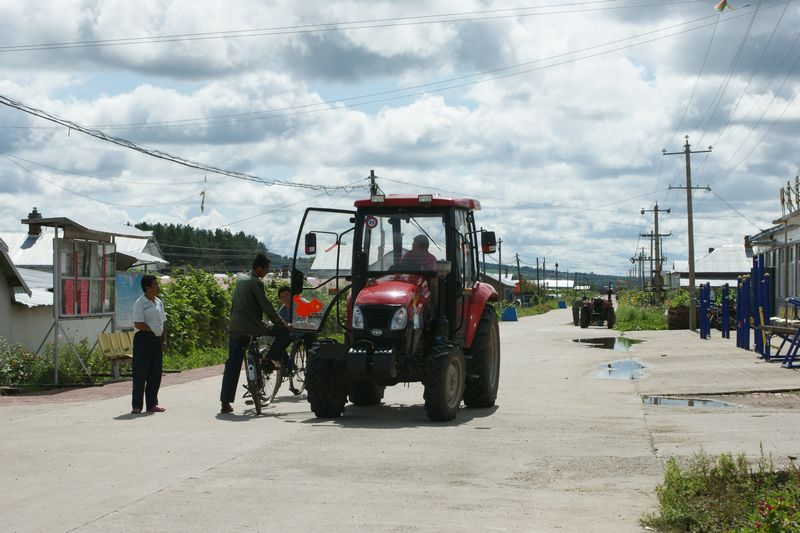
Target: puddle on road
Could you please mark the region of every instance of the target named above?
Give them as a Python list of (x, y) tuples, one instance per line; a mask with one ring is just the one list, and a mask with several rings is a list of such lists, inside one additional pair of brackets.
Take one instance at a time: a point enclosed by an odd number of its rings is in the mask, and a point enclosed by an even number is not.
[(642, 377), (645, 366), (635, 359), (630, 358), (628, 359), (616, 360), (602, 365), (592, 376), (593, 378), (600, 379), (636, 380)]
[(662, 405), (667, 406), (690, 407), (715, 408), (739, 408), (743, 406), (719, 400), (714, 400), (691, 398), (679, 398), (659, 396), (642, 396), (643, 403), (649, 405)]
[(626, 352), (630, 351), (632, 345), (644, 342), (643, 340), (635, 339), (624, 337), (602, 337), (600, 338), (573, 339), (573, 342), (581, 344), (586, 344), (593, 348), (606, 349), (621, 352)]

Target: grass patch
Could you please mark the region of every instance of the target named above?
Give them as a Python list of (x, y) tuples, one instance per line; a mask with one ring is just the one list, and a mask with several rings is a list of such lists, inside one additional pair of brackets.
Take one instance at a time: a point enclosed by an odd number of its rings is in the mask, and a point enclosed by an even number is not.
[(163, 361), (163, 368), (171, 370), (186, 370), (222, 364), (227, 360), (227, 348), (221, 347), (214, 347), (216, 348), (199, 349), (186, 354), (177, 354), (168, 351), (165, 355)]
[(628, 304), (620, 304), (616, 312), (616, 318), (615, 329), (622, 331), (663, 330), (667, 329), (667, 320), (664, 313), (664, 308), (657, 306), (636, 306)]
[(771, 459), (764, 456), (763, 452), (756, 468), (751, 468), (743, 453), (734, 458), (731, 454), (722, 454), (714, 459), (701, 452), (691, 458), (686, 466), (681, 467), (675, 458), (670, 458), (665, 466), (664, 482), (656, 487), (659, 508), (657, 512), (645, 515), (640, 520), (640, 525), (664, 532), (773, 532), (800, 531), (800, 470), (793, 465), (787, 470), (776, 470)]

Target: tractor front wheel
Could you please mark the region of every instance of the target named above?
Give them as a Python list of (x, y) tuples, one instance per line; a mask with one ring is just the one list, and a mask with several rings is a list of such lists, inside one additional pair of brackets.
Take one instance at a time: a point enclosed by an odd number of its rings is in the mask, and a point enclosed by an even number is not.
[(321, 359), (319, 351), (320, 343), (314, 343), (309, 351), (306, 372), (306, 385), (308, 400), (315, 415), (320, 418), (332, 418), (340, 416), (344, 410), (347, 396), (347, 387), (344, 363), (333, 359)]
[(486, 306), (478, 326), (472, 346), (469, 352), (467, 367), (469, 376), (466, 380), (464, 395), (464, 402), (467, 407), (473, 408), (490, 407), (494, 405), (496, 400), (499, 382), (500, 358), (500, 344), (498, 323), (496, 313), (492, 307)]
[(580, 316), (580, 311), (581, 307), (579, 302), (577, 301), (573, 303), (572, 307), (573, 325), (577, 326), (578, 324), (579, 326)]
[(590, 322), (591, 316), (591, 308), (582, 305), (580, 312), (580, 328), (588, 328)]
[(445, 343), (441, 343), (434, 346), (427, 360), (424, 383), (424, 391), (425, 409), (428, 416), (432, 421), (440, 422), (452, 420), (456, 415), (464, 395), (465, 383), (465, 367), (463, 353), (458, 346)]

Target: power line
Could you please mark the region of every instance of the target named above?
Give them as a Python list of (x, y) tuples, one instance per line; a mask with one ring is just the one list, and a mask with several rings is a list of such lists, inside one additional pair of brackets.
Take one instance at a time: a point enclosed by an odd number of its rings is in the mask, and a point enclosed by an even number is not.
[(196, 197), (194, 194), (190, 196), (174, 202), (168, 202), (159, 204), (137, 205), (128, 205), (115, 203), (93, 197), (64, 187), (53, 181), (43, 177), (35, 173), (10, 157), (4, 153), (0, 152), (0, 156), (22, 169), (26, 173), (40, 180), (50, 184), (66, 192), (89, 200), (95, 202), (115, 207), (132, 208), (159, 207), (183, 203)]
[(711, 125), (712, 120), (718, 109), (731, 78), (740, 58), (746, 42), (759, 11), (761, 3), (757, 4), (737, 50), (732, 60), (727, 73), (717, 90), (711, 101), (713, 106), (708, 114), (709, 107), (701, 116), (695, 129), (699, 128), (703, 121), (703, 118), (707, 112), (709, 117), (706, 126), (697, 142), (701, 144), (704, 137)]
[[(170, 178), (168, 182), (161, 181), (161, 182), (132, 181), (115, 178), (103, 178), (96, 176), (81, 173), (52, 166), (42, 163), (34, 161), (4, 152), (0, 152), (0, 154), (13, 159), (58, 172), (71, 176), (88, 178), (100, 181), (118, 183), (141, 185), (194, 185), (206, 183), (202, 180), (184, 181), (186, 182), (175, 181)], [(220, 182), (215, 182), (212, 185), (213, 187)]]
[[(800, 62), (800, 54), (779, 86), (774, 92), (771, 100), (738, 148), (734, 150), (730, 157), (720, 166), (718, 170), (708, 181), (709, 183), (714, 180), (723, 173), (726, 165), (731, 162), (756, 130), (766, 114), (781, 91), (785, 83), (789, 79)], [(743, 162), (748, 158), (767, 136), (789, 108), (800, 91), (797, 91), (794, 95), (788, 102), (784, 109), (770, 126), (761, 138), (739, 162), (728, 170), (725, 176), (729, 175)], [(776, 72), (779, 71), (788, 58), (790, 52), (800, 39), (800, 31), (785, 55), (781, 64)]]
[[(717, 14), (701, 17), (627, 37), (508, 66), (421, 84), (345, 98), (250, 112), (152, 122), (146, 123), (133, 123), (92, 125), (93, 128), (112, 129), (152, 129), (178, 127), (190, 125), (206, 125), (216, 123), (236, 123), (252, 120), (262, 120), (278, 116), (285, 117), (350, 108), (389, 101), (404, 99), (431, 93), (441, 92), (547, 69), (607, 54), (704, 28), (712, 24), (700, 25), (647, 40), (580, 57), (570, 59), (547, 65), (480, 79), (438, 87), (436, 86), (516, 69), (606, 47), (673, 29), (683, 27), (712, 18), (718, 18)], [(747, 12), (727, 17), (723, 23), (747, 15)], [(23, 126), (0, 126), (0, 127), (26, 128)], [(398, 95), (409, 91), (416, 91)]]
[[(581, 7), (587, 5), (611, 3), (617, 0), (596, 0), (585, 2), (577, 2), (527, 7), (431, 15), (325, 23), (306, 25), (209, 32), (126, 38), (0, 46), (0, 53), (40, 51), (47, 51), (63, 49), (105, 47), (190, 41), (215, 40), (237, 38), (282, 35), (290, 35), (351, 30), (449, 23), (468, 22), (574, 13), (579, 12), (661, 7), (671, 5), (698, 3), (699, 0), (685, 0), (592, 8)], [(523, 11), (581, 5), (580, 9), (527, 13)], [(478, 17), (468, 17), (468, 15), (485, 15)], [(494, 13), (510, 13), (503, 15), (494, 15)], [(459, 18), (440, 18), (442, 17), (461, 17)]]
[(187, 167), (231, 177), (238, 179), (259, 183), (269, 186), (283, 186), (316, 190), (350, 190), (366, 188), (366, 185), (360, 186), (351, 185), (339, 186), (326, 186), (284, 181), (273, 179), (268, 179), (242, 172), (228, 170), (213, 166), (189, 160), (164, 152), (142, 146), (122, 138), (109, 135), (101, 131), (83, 126), (79, 124), (56, 116), (0, 94), (0, 103), (7, 106), (61, 125), (70, 129), (75, 130), (95, 138), (133, 150), (149, 156), (178, 164)]

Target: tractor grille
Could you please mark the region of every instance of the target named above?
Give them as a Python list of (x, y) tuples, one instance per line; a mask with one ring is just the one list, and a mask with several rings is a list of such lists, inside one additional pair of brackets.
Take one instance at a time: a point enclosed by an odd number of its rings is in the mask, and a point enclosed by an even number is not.
[(388, 329), (391, 320), (394, 314), (397, 310), (399, 306), (375, 305), (361, 305), (360, 308), (361, 308), (365, 323), (365, 329)]

